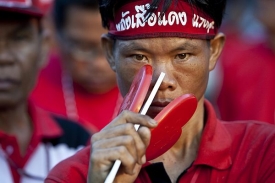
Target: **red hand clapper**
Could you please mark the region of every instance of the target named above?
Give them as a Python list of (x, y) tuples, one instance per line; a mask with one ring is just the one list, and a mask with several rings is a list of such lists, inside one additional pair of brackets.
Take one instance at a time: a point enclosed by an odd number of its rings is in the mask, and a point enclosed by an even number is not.
[[(158, 122), (158, 126), (151, 130), (151, 138), (150, 143), (146, 151), (146, 159), (151, 160), (157, 158), (171, 148), (177, 141), (181, 135), (182, 128), (190, 119), (193, 115), (197, 107), (197, 99), (191, 94), (185, 94), (175, 99), (162, 110), (154, 119)], [(146, 96), (152, 79), (152, 67), (149, 65), (144, 65), (139, 71), (136, 75), (126, 96), (125, 96), (119, 111), (119, 113), (125, 110), (129, 110), (135, 112), (140, 112), (141, 114), (145, 114), (149, 107), (156, 93), (163, 78), (159, 77), (159, 78), (149, 97), (145, 103), (144, 101)], [(116, 160), (115, 164), (107, 177), (104, 183), (111, 183), (114, 179), (117, 171), (121, 163), (121, 160)], [(140, 110), (143, 104), (144, 105), (141, 111)], [(135, 126), (137, 130), (138, 127)]]

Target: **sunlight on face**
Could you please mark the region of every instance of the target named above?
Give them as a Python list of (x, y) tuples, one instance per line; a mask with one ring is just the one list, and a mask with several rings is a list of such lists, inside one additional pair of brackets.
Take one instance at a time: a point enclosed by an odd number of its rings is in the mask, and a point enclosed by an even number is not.
[(210, 47), (206, 40), (178, 38), (149, 38), (151, 39), (129, 40), (125, 41), (117, 40), (115, 45), (114, 56), (115, 67), (117, 72), (118, 82), (122, 95), (125, 95), (128, 91), (134, 76), (143, 65), (148, 64), (152, 65), (154, 71), (152, 85), (154, 83), (161, 72), (167, 73), (154, 100), (157, 101), (167, 101), (169, 102), (178, 97), (184, 94), (190, 93), (194, 94), (199, 101), (201, 99), (205, 91), (207, 84), (209, 72)]

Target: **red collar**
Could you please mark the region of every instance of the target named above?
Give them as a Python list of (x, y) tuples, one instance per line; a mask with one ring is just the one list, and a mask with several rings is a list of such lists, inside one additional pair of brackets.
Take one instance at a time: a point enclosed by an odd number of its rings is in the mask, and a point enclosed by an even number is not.
[[(230, 167), (232, 163), (231, 153), (231, 149), (232, 139), (229, 133), (225, 127), (223, 125), (217, 118), (214, 110), (211, 104), (206, 99), (204, 103), (205, 109), (206, 120), (205, 124), (197, 157), (193, 164), (194, 165), (207, 165), (213, 167), (217, 169), (226, 169)], [(150, 162), (146, 162), (143, 166), (144, 167), (151, 165), (151, 163)]]
[[(50, 139), (58, 137), (62, 135), (62, 130), (56, 123), (50, 113), (47, 112), (42, 109), (37, 107), (32, 101), (28, 101), (28, 111), (33, 124), (33, 137), (37, 138), (38, 139)], [(0, 132), (0, 139), (8, 134), (4, 133), (6, 132), (0, 131)]]
[(197, 157), (193, 165), (197, 165), (201, 164), (210, 166), (214, 167), (218, 169), (226, 169), (230, 167), (232, 163), (231, 153), (231, 149), (232, 139), (228, 131), (227, 130), (217, 118), (214, 110), (211, 104), (206, 99), (205, 102), (205, 110), (206, 120), (205, 124)]
[(34, 133), (33, 135), (41, 139), (49, 139), (58, 137), (62, 135), (62, 130), (56, 123), (51, 115), (51, 114), (36, 106), (35, 106), (33, 102), (29, 101), (28, 106), (28, 110), (34, 126)]

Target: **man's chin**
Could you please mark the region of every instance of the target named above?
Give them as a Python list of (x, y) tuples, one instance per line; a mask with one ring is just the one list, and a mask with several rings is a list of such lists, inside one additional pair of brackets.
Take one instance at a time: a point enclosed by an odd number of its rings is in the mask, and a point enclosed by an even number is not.
[(90, 93), (97, 94), (104, 94), (108, 92), (115, 87), (112, 86), (112, 87), (107, 86), (109, 87), (89, 87), (88, 90)]
[(0, 111), (3, 111), (13, 109), (17, 106), (18, 106), (20, 102), (19, 101), (9, 100), (8, 99), (4, 100), (3, 101), (0, 97)]
[(109, 86), (105, 84), (96, 84), (84, 83), (80, 83), (82, 84), (78, 84), (81, 88), (85, 90), (86, 92), (96, 94), (102, 94), (106, 93), (112, 89), (113, 87), (114, 86)]

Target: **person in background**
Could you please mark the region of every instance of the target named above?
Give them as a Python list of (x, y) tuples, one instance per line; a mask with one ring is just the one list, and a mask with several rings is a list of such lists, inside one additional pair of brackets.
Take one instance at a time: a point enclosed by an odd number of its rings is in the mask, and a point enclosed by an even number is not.
[[(275, 126), (267, 123), (252, 121), (226, 122), (218, 119), (212, 105), (204, 97), (210, 71), (214, 68), (223, 48), (225, 38), (224, 34), (217, 32), (221, 24), (226, 2), (225, 0), (181, 0), (177, 1), (169, 0), (139, 0), (135, 1), (129, 0), (100, 0), (100, 7), (103, 24), (110, 31), (101, 38), (109, 63), (117, 75), (118, 85), (123, 96), (128, 92), (134, 77), (141, 67), (149, 63), (153, 68), (153, 78), (148, 92), (148, 96), (161, 72), (166, 74), (153, 101), (148, 110), (147, 115), (143, 115), (125, 110), (102, 130), (92, 136), (91, 145), (55, 166), (46, 179), (46, 183), (76, 182), (81, 183), (99, 183), (104, 182), (116, 160), (121, 160), (121, 165), (113, 182), (136, 183), (166, 182), (170, 183), (181, 182), (200, 183), (204, 182), (213, 183), (231, 183), (238, 182), (261, 183), (271, 183), (275, 181)], [(178, 97), (188, 93), (196, 96), (198, 103), (197, 109), (188, 123), (179, 129), (182, 133), (177, 142), (163, 154), (150, 160), (146, 156), (146, 150), (152, 136), (151, 129), (161, 128), (153, 118)], [(134, 125), (138, 124), (142, 126), (136, 131)], [(185, 111), (174, 115), (183, 116)], [(165, 134), (153, 134), (161, 136)]]
[[(239, 51), (238, 54), (233, 54), (228, 52), (221, 57), (221, 70), (223, 74), (221, 89), (217, 97), (217, 106), (222, 120), (258, 120), (267, 122), (275, 125), (275, 85), (274, 81), (275, 75), (275, 18), (274, 14), (275, 2), (271, 0), (257, 0), (253, 12), (255, 16), (262, 25), (265, 31), (263, 36), (259, 36), (260, 32), (255, 32), (254, 37), (264, 37), (261, 39), (250, 43), (246, 48)], [(230, 45), (239, 45), (236, 41)]]
[(36, 0), (30, 1), (0, 0), (0, 102), (0, 183), (42, 183), (49, 171), (54, 166), (60, 161), (74, 154), (74, 153), (88, 144), (91, 134), (83, 127), (76, 123), (63, 118), (58, 117), (36, 106), (33, 101), (28, 98), (29, 94), (34, 86), (36, 82), (37, 75), (40, 69), (45, 63), (48, 47), (48, 35), (43, 26), (42, 20), (51, 2), (49, 1)]
[(220, 59), (215, 68), (210, 74), (207, 88), (205, 97), (213, 104), (217, 113), (218, 117), (220, 117), (219, 110), (217, 104), (217, 99), (219, 92), (220, 94), (221, 87), (223, 80), (223, 72), (222, 68), (224, 60), (231, 60), (237, 55), (241, 54), (251, 46), (251, 43), (255, 41), (256, 37), (255, 35), (258, 35), (258, 32), (253, 34), (253, 40), (248, 32), (255, 29), (255, 25), (251, 23), (256, 20), (249, 18), (252, 12), (252, 7), (254, 6), (255, 0), (227, 0), (227, 3), (224, 17), (223, 24), (220, 29), (226, 36), (226, 41)]
[(106, 30), (102, 28), (100, 14), (98, 8), (98, 2), (95, 0), (55, 0), (53, 6), (52, 15), (54, 26), (54, 32), (59, 50), (58, 49), (57, 54), (52, 54), (47, 67), (41, 72), (37, 86), (34, 90), (31, 97), (38, 105), (48, 110), (68, 117), (83, 124), (89, 131), (97, 131), (101, 129), (117, 114), (122, 98), (117, 87), (115, 74), (111, 69), (103, 53), (100, 40), (103, 33), (106, 33)]

